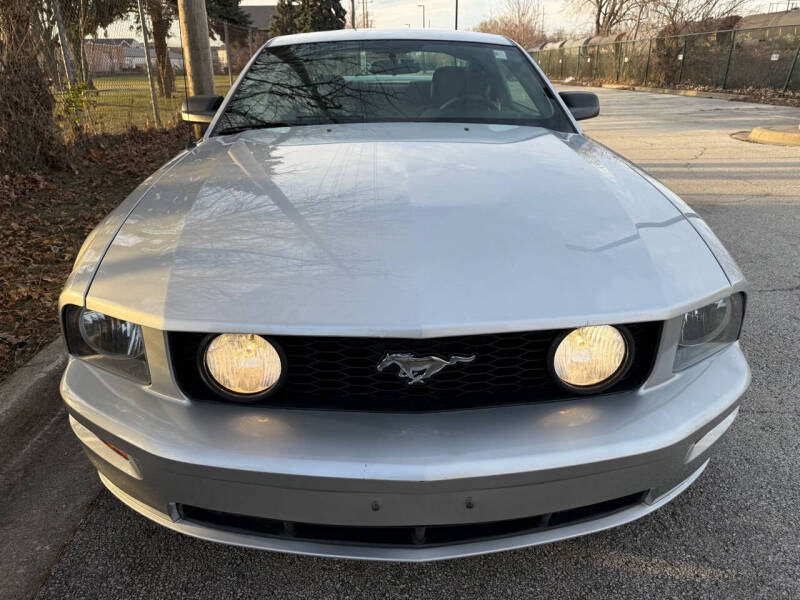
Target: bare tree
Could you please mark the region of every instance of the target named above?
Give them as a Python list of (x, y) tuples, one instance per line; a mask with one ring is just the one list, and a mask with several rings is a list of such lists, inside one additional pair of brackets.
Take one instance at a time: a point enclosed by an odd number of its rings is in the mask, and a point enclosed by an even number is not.
[(607, 35), (634, 21), (643, 14), (644, 7), (650, 0), (567, 0), (566, 4), (574, 13), (582, 14), (591, 11), (593, 17), (594, 35)]
[(540, 0), (505, 0), (499, 12), (486, 18), (475, 27), (476, 31), (491, 33), (507, 36), (526, 48), (544, 38), (541, 18), (542, 14)]
[(0, 174), (31, 171), (41, 167), (57, 165), (63, 162), (61, 138), (53, 116), (54, 101), (39, 61), (36, 45), (38, 41), (34, 28), (36, 4), (27, 0), (4, 0), (0, 5)]
[(174, 73), (169, 55), (168, 41), (169, 31), (173, 21), (177, 17), (176, 6), (169, 0), (147, 0), (146, 9), (151, 21), (151, 31), (155, 53), (158, 76), (158, 84), (160, 95), (165, 98), (171, 98), (174, 87)]
[(714, 22), (734, 15), (746, 4), (748, 0), (649, 0), (650, 15), (655, 24), (661, 28), (663, 34), (668, 35), (682, 33), (688, 31), (704, 31), (718, 28)]

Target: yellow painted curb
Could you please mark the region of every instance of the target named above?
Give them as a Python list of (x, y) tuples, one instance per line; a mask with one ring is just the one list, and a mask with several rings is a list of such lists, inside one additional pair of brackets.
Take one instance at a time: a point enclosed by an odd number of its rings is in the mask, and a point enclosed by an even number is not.
[(765, 144), (772, 144), (783, 145), (800, 146), (800, 128), (779, 128), (757, 127), (748, 134), (748, 140), (754, 142)]

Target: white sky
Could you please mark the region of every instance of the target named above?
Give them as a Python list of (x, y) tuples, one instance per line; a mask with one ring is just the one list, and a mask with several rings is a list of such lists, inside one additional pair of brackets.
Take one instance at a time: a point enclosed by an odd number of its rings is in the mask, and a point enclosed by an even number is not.
[[(422, 26), (422, 9), (416, 5), (425, 3), (425, 17), (431, 27), (452, 29), (454, 25), (455, 0), (368, 0), (368, 9), (375, 22), (375, 27), (404, 27), (408, 24), (415, 28)], [(583, 30), (591, 28), (592, 19), (590, 15), (583, 16), (571, 14), (564, 6), (564, 0), (541, 0), (544, 11), (544, 27), (547, 32), (563, 28), (569, 31)], [(504, 0), (459, 0), (459, 29), (468, 29), (473, 27), (486, 16), (502, 7)], [(748, 0), (742, 13), (765, 12), (772, 6), (772, 10), (777, 10), (778, 0)], [(278, 0), (242, 0), (241, 5), (252, 5), (275, 4)], [(349, 0), (342, 0), (343, 5), (349, 10)]]
[[(407, 23), (416, 29), (422, 26), (422, 9), (417, 7), (424, 0), (368, 0), (368, 11), (375, 21), (375, 27), (405, 27)], [(459, 28), (467, 29), (473, 27), (491, 12), (492, 8), (501, 6), (504, 0), (459, 0)], [(425, 17), (431, 27), (452, 29), (454, 25), (455, 0), (425, 0)], [(564, 14), (561, 8), (564, 4), (562, 0), (543, 0), (546, 29), (554, 29), (581, 21), (570, 15)], [(262, 0), (242, 0), (241, 5), (255, 5), (272, 4), (273, 2)], [(343, 0), (342, 4), (349, 10), (349, 0)], [(592, 19), (585, 19), (584, 24), (588, 25)], [(362, 0), (355, 0), (359, 6)]]

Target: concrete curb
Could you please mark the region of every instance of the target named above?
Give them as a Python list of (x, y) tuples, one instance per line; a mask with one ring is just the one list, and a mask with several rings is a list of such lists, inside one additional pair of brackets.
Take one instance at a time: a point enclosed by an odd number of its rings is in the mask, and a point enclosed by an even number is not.
[(59, 338), (46, 346), (27, 363), (18, 369), (0, 385), (0, 430), (3, 434), (0, 438), (0, 456), (11, 457), (15, 455), (34, 437), (38, 430), (49, 422), (61, 407), (60, 397), (58, 390), (60, 376), (66, 366), (67, 358), (63, 340)]
[(60, 376), (67, 362), (63, 340), (58, 339), (46, 346), (0, 385), (0, 478), (0, 583), (0, 599), (18, 600), (34, 598), (77, 529), (102, 487), (95, 470), (68, 424), (66, 411), (59, 395)]
[(644, 86), (627, 85), (619, 84), (600, 84), (603, 88), (628, 90), (661, 94), (718, 99), (723, 99), (737, 101), (752, 101), (752, 98), (746, 95), (732, 93), (691, 90), (663, 88), (656, 88)]
[(748, 134), (748, 140), (753, 142), (765, 144), (793, 146), (800, 146), (800, 128), (794, 128), (756, 127)]

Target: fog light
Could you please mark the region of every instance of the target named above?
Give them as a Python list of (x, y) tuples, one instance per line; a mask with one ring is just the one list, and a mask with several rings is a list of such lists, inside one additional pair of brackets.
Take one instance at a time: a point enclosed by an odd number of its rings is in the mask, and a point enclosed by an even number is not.
[(261, 336), (252, 334), (222, 334), (213, 338), (205, 349), (204, 362), (206, 371), (213, 383), (225, 394), (237, 400), (254, 400), (270, 391), (280, 380), (283, 368), (280, 355), (274, 346)]
[(629, 363), (630, 350), (627, 338), (620, 330), (611, 325), (580, 327), (568, 333), (558, 343), (552, 358), (552, 368), (555, 375), (560, 382), (571, 390), (589, 392), (593, 392), (610, 387), (625, 371)]

